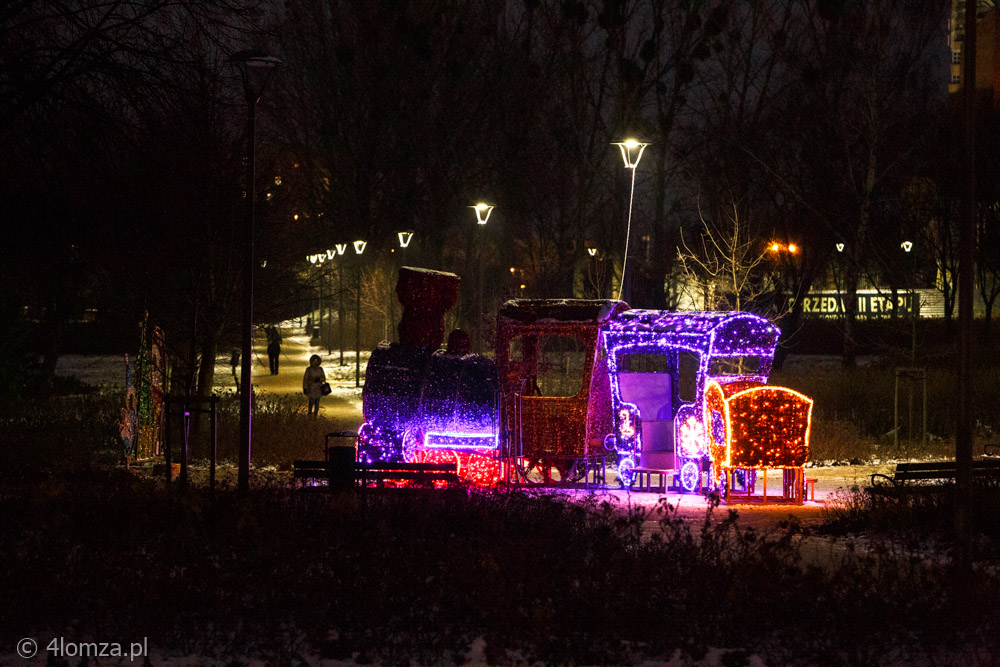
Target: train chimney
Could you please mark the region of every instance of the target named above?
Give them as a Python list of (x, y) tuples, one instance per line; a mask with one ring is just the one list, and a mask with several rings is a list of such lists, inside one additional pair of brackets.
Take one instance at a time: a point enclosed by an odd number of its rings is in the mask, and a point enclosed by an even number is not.
[(457, 303), (458, 294), (459, 276), (451, 273), (411, 267), (403, 267), (399, 270), (396, 288), (396, 294), (404, 309), (398, 329), (400, 344), (424, 347), (433, 350), (439, 348), (444, 338), (445, 325), (443, 315)]

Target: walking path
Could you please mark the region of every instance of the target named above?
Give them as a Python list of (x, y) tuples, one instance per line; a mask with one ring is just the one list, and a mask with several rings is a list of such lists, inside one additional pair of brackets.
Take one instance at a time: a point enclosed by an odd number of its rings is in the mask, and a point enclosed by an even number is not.
[[(331, 354), (327, 348), (313, 343), (301, 325), (293, 319), (278, 326), (282, 336), (278, 375), (270, 375), (266, 337), (262, 334), (254, 339), (254, 359), (252, 371), (252, 383), (260, 392), (293, 396), (305, 406), (306, 399), (302, 392), (302, 377), (312, 355), (319, 354), (322, 360), (321, 365), (334, 392), (330, 395), (322, 398), (320, 404), (320, 416), (339, 420), (356, 421), (355, 427), (362, 423), (361, 388), (356, 381), (357, 368), (355, 364), (355, 350), (344, 350), (342, 366), (340, 349), (334, 349)], [(229, 352), (225, 351), (217, 357), (215, 372), (215, 392), (235, 391), (241, 369), (236, 367), (236, 379), (234, 379)], [(360, 385), (364, 385), (365, 373), (369, 351), (362, 350), (360, 362)]]

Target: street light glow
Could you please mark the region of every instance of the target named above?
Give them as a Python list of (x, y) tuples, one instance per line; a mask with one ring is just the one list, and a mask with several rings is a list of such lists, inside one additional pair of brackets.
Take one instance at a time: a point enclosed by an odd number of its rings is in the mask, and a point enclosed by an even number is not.
[(770, 251), (773, 252), (778, 252), (781, 248), (780, 244), (776, 242), (772, 242), (770, 246)]
[(907, 240), (902, 242), (901, 245), (905, 252), (910, 252), (913, 246), (912, 242)]
[(356, 254), (360, 255), (364, 252), (367, 242), (362, 240), (356, 240), (353, 244)]
[(843, 252), (845, 245), (844, 243), (837, 243), (836, 246), (835, 246), (838, 252)]
[(636, 141), (634, 138), (629, 138), (621, 142), (614, 142), (611, 144), (619, 147), (623, 160), (625, 169), (636, 169), (643, 152), (649, 143)]
[(398, 232), (398, 236), (399, 242), (401, 248), (407, 248), (412, 239), (414, 232), (408, 230)]
[(597, 254), (597, 249), (595, 248), (587, 248), (587, 253), (588, 251), (589, 256), (593, 257)]
[(347, 246), (347, 244), (339, 244), (339, 243), (335, 245), (336, 251), (338, 255), (342, 255), (346, 252)]
[(489, 218), (494, 207), (485, 203), (480, 202), (473, 206), (470, 207), (474, 209), (476, 215), (478, 224), (485, 225)]
[(790, 244), (786, 247), (790, 253), (794, 254), (798, 252), (798, 247), (794, 244)]

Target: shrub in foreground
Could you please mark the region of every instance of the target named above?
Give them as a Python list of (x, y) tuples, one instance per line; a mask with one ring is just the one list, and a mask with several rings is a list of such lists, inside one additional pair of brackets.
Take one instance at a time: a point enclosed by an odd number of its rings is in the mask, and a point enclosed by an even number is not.
[(267, 660), (349, 658), (428, 663), (458, 661), (475, 644), (492, 664), (524, 660), (619, 663), (673, 655), (675, 649), (696, 660), (710, 647), (733, 648), (732, 660), (757, 652), (768, 664), (877, 663), (889, 652), (899, 661), (972, 646), (998, 649), (995, 638), (998, 582), (995, 572), (977, 573), (977, 595), (967, 600), (952, 588), (947, 569), (889, 550), (851, 555), (826, 567), (804, 564), (799, 549), (801, 534), (795, 523), (772, 535), (741, 527), (735, 513), (694, 525), (680, 521), (666, 504), (647, 515), (593, 497), (581, 503), (545, 494), (396, 490), (369, 494), (363, 506), (355, 493), (331, 494), (319, 489), (263, 488), (246, 495), (220, 490), (213, 498), (199, 488), (182, 495), (124, 471), (97, 468), (51, 480), (0, 505), (1, 589), (7, 593), (0, 609), (0, 639), (65, 634), (83, 638), (149, 636), (151, 644), (176, 655), (260, 657)]

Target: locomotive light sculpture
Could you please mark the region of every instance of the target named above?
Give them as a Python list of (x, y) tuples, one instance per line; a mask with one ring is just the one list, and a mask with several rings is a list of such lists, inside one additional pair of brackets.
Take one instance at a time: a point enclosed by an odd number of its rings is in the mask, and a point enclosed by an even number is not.
[[(672, 471), (674, 485), (688, 492), (719, 490), (727, 500), (775, 500), (802, 503), (812, 401), (796, 391), (767, 384), (779, 331), (765, 318), (743, 312), (674, 312), (631, 309), (622, 301), (571, 299), (509, 300), (498, 312), (496, 361), (468, 353), (467, 337), (452, 331), (447, 350), (438, 350), (444, 336), (444, 314), (457, 300), (458, 275), (403, 267), (396, 289), (404, 308), (399, 343), (382, 344), (371, 354), (363, 395), (364, 423), (358, 434), (359, 459), (456, 463), (461, 477), (473, 484), (490, 486), (502, 482), (602, 481), (606, 457), (613, 452), (621, 485), (631, 486), (638, 471)], [(768, 499), (766, 470), (778, 468), (784, 471), (781, 495)], [(762, 473), (764, 495), (755, 495), (758, 473)]]

